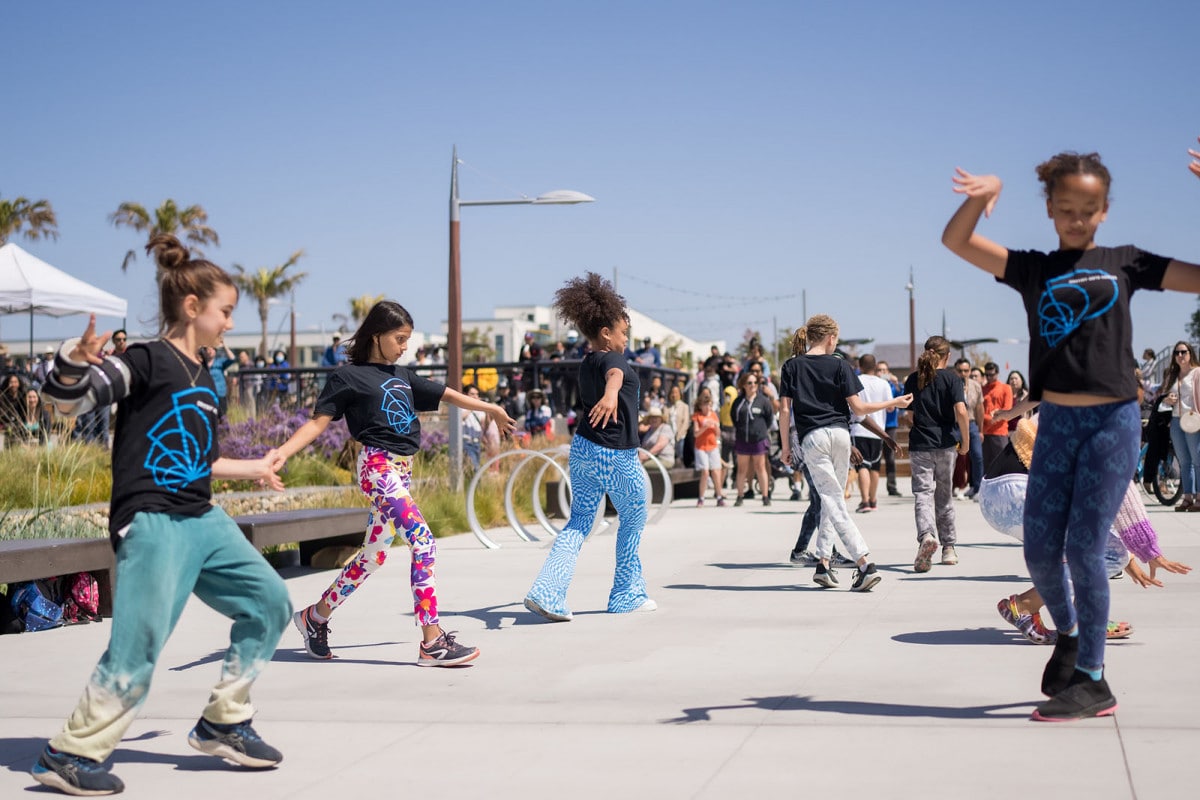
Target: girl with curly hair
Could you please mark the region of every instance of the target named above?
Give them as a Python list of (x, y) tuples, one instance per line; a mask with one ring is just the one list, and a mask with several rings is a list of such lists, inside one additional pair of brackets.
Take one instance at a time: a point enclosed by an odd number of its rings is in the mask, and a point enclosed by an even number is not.
[(591, 530), (600, 505), (607, 493), (619, 514), (614, 581), (606, 607), (609, 613), (656, 610), (656, 604), (647, 594), (638, 550), (646, 516), (646, 476), (638, 457), (639, 379), (624, 356), (630, 322), (624, 300), (607, 280), (590, 271), (583, 277), (570, 280), (556, 292), (554, 306), (558, 314), (590, 341), (591, 351), (580, 364), (578, 381), (583, 410), (571, 444), (569, 462), (572, 496), (570, 519), (556, 540), (523, 604), (527, 609), (553, 622), (569, 621), (572, 617), (566, 598), (582, 543)]

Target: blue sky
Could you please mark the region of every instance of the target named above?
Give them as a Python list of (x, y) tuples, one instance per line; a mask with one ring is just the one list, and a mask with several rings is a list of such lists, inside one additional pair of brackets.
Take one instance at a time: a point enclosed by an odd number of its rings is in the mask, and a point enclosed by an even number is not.
[[(44, 259), (131, 301), (131, 328), (149, 330), (154, 311), (152, 267), (143, 256), (123, 276), (120, 261), (138, 238), (106, 221), (120, 202), (203, 204), (223, 243), (207, 254), (220, 265), (271, 266), (304, 247), (307, 278), (296, 294), (301, 327), (333, 327), (353, 295), (382, 293), (408, 306), (421, 330), (437, 331), (446, 315), (447, 211), (451, 148), (458, 145), (462, 199), (496, 199), (569, 187), (597, 197), (590, 206), (463, 208), (464, 314), (485, 317), (496, 304), (546, 303), (564, 279), (590, 269), (619, 276), (629, 303), (698, 338), (740, 340), (743, 329), (800, 324), (802, 289), (809, 313), (832, 313), (845, 336), (908, 341), (907, 277), (915, 270), (918, 339), (941, 331), (943, 312), (952, 337), (1026, 338), (1019, 296), (942, 248), (939, 233), (959, 201), (949, 187), (955, 165), (1004, 178), (1005, 194), (981, 232), (1012, 248), (1052, 249), (1056, 243), (1032, 168), (1058, 150), (1100, 151), (1114, 175), (1111, 212), (1097, 239), (1199, 261), (1200, 183), (1185, 170), (1200, 124), (1190, 20), (1176, 3), (748, 2), (204, 3), (22, 3), (5, 5), (6, 119), (0, 158), (0, 197), (48, 198), (58, 213), (60, 240), (20, 244)], [(1135, 347), (1164, 347), (1180, 337), (1197, 301), (1188, 295), (1147, 293), (1134, 299)], [(988, 346), (998, 361), (1024, 366), (1024, 344)], [(72, 333), (81, 323), (38, 320), (38, 336)], [(4, 317), (0, 332), (9, 342), (25, 335), (25, 322)], [(237, 311), (238, 331), (258, 330), (252, 302)], [(722, 302), (657, 286), (730, 298)]]

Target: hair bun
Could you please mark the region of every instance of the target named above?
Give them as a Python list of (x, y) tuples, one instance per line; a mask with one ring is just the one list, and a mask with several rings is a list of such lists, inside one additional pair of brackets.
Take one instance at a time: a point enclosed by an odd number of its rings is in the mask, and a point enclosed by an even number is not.
[(145, 248), (146, 252), (153, 255), (159, 267), (165, 270), (174, 270), (186, 264), (190, 259), (189, 251), (174, 235), (163, 233), (158, 233), (150, 239)]

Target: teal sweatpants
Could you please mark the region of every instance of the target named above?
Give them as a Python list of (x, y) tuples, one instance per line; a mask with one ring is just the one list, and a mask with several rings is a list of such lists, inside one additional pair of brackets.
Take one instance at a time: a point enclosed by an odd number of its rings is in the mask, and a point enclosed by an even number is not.
[(137, 513), (117, 552), (115, 593), (109, 645), (94, 670), (82, 697), (60, 733), (49, 742), (55, 749), (103, 762), (115, 749), (147, 695), (156, 663), (192, 592), (207, 605), (234, 621), (221, 675), (201, 715), (210, 722), (226, 724), (249, 720), (255, 712), (249, 701), (250, 686), (272, 656), (292, 613), (285, 584), (223, 510), (215, 507), (198, 518), (146, 512)]

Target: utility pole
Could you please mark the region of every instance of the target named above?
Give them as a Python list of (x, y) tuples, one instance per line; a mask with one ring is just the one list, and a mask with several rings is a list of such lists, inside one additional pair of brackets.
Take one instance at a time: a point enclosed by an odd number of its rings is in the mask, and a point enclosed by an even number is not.
[(910, 344), (909, 350), (910, 360), (910, 369), (915, 369), (917, 361), (916, 354), (915, 323), (915, 304), (913, 270), (910, 264), (910, 273), (908, 282), (906, 288), (909, 294), (909, 322)]

